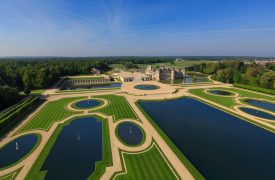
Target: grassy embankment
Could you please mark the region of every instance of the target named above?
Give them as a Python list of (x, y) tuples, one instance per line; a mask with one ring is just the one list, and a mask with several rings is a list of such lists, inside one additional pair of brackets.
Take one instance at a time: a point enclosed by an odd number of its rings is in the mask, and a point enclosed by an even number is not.
[(21, 101), (14, 105), (0, 112), (0, 137), (4, 136), (5, 134), (11, 130), (19, 123), (24, 119), (40, 105), (43, 101), (44, 100), (40, 100), (39, 97), (35, 96), (30, 96), (21, 100)]

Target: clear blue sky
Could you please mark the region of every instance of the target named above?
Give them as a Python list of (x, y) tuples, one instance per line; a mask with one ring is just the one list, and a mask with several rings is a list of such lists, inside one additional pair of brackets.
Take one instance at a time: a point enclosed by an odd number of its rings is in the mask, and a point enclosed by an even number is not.
[(226, 55), (275, 56), (275, 0), (269, 0), (0, 0), (0, 56), (88, 56), (137, 55), (141, 56), (154, 55)]

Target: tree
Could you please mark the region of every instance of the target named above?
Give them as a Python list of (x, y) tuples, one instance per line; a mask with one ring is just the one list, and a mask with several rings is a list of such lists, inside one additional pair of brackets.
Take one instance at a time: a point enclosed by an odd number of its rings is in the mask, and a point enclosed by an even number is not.
[(31, 89), (29, 85), (27, 85), (24, 90), (24, 92), (27, 96), (28, 95), (31, 93)]
[(217, 71), (216, 79), (219, 81), (224, 82), (226, 82), (224, 71), (225, 70), (221, 70)]
[(233, 83), (233, 72), (232, 68), (228, 68), (224, 69), (224, 77), (226, 82), (229, 83)]
[(233, 74), (233, 82), (235, 83), (239, 83), (241, 79), (241, 76), (238, 70), (236, 69), (234, 69)]
[(10, 87), (6, 85), (4, 86), (0, 86), (0, 109), (2, 109), (8, 106), (13, 104), (15, 102), (20, 98), (20, 96), (16, 88), (14, 88)]
[(271, 71), (273, 72), (267, 72), (263, 74), (260, 78), (260, 86), (264, 88), (272, 89), (273, 88), (274, 90), (275, 86), (275, 72)]

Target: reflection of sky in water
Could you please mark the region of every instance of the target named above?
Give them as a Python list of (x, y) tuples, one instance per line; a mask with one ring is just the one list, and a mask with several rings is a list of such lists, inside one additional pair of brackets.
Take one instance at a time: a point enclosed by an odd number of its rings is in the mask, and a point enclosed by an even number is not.
[(275, 155), (275, 138), (274, 134), (260, 127), (254, 125), (229, 114), (212, 107), (194, 99), (189, 98), (166, 101), (144, 102), (139, 103), (144, 110), (181, 151), (202, 174), (207, 179), (275, 179), (274, 169)]

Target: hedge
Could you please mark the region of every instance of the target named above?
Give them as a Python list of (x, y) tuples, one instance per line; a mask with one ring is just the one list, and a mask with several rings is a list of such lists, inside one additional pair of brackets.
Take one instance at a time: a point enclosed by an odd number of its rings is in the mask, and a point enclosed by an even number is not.
[(0, 121), (5, 117), (11, 113), (13, 112), (20, 107), (24, 106), (24, 104), (25, 104), (32, 100), (34, 98), (30, 96), (30, 97), (25, 98), (16, 104), (0, 112)]
[(269, 94), (275, 95), (275, 90), (262, 88), (260, 87), (253, 86), (241, 84), (234, 83), (233, 85), (236, 87), (237, 87), (241, 88), (255, 91)]
[(2, 131), (6, 126), (7, 125), (11, 123), (15, 123), (16, 118), (23, 112), (31, 107), (37, 102), (39, 101), (39, 97), (37, 95), (36, 97), (32, 97), (26, 100), (5, 112), (0, 114), (0, 131)]

